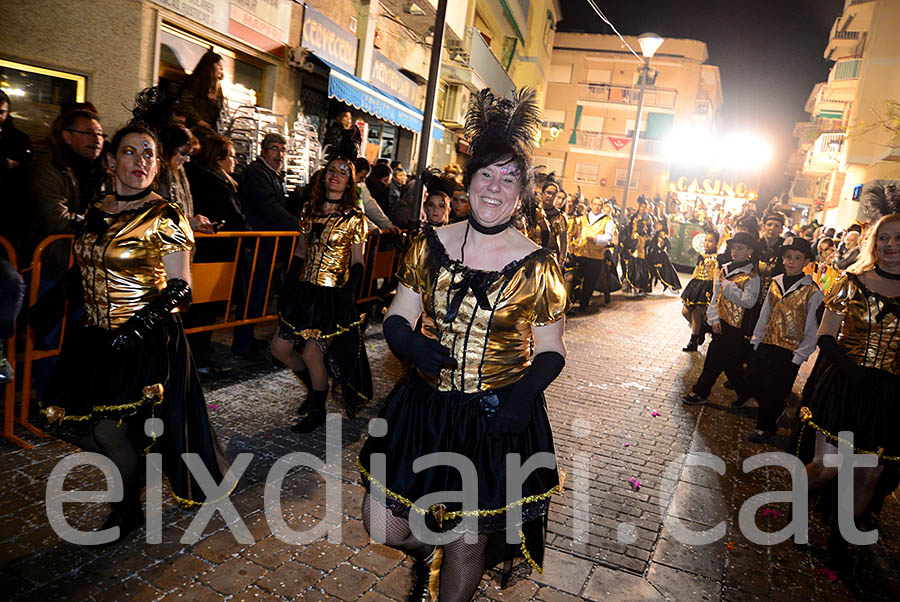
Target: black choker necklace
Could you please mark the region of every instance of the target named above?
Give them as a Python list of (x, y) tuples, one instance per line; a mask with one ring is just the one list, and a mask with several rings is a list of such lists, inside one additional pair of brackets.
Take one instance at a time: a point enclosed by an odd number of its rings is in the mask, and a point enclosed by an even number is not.
[(119, 193), (115, 193), (115, 197), (117, 201), (125, 203), (140, 200), (147, 196), (152, 192), (151, 187), (148, 187), (134, 194), (130, 195), (120, 195)]
[(880, 276), (887, 279), (894, 280), (900, 280), (900, 274), (891, 273), (881, 269), (877, 264), (875, 267), (875, 272)]
[(512, 220), (507, 221), (507, 222), (490, 227), (483, 226), (475, 219), (472, 213), (469, 213), (467, 218), (468, 224), (478, 232), (482, 234), (489, 235), (497, 234), (505, 230), (510, 225)]

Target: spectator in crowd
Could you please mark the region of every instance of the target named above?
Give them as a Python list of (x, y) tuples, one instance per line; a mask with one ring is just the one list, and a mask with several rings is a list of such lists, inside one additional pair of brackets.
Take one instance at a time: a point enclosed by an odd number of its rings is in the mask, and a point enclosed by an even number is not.
[(427, 170), (424, 179), (426, 194), (425, 201), (423, 206), (425, 221), (433, 227), (439, 227), (448, 224), (451, 198), (455, 190), (456, 184), (454, 180), (443, 176), (438, 169)]
[(365, 215), (368, 227), (370, 231), (379, 231), (383, 233), (391, 233), (395, 234), (400, 232), (400, 228), (394, 225), (370, 193), (367, 184), (366, 179), (372, 169), (368, 161), (363, 157), (358, 157), (353, 161), (356, 172), (355, 181), (360, 203)]
[(25, 285), (15, 266), (5, 259), (0, 259), (0, 387), (14, 380), (14, 372), (13, 367), (8, 361), (6, 355), (6, 342), (15, 332), (15, 323), (20, 311), (24, 297)]
[(836, 267), (841, 270), (845, 270), (855, 263), (859, 256), (860, 252), (860, 235), (861, 227), (854, 225), (849, 228), (842, 242), (843, 251), (835, 262)]
[(407, 172), (400, 166), (392, 168), (392, 179), (388, 187), (388, 211), (385, 212), (389, 215), (393, 208), (394, 204), (399, 200), (403, 193), (407, 184)]
[(222, 88), (222, 81), (224, 77), (224, 65), (220, 55), (208, 49), (201, 58), (190, 75), (186, 77), (180, 96), (176, 112), (184, 117), (186, 126), (192, 129), (199, 126), (215, 133), (219, 133), (219, 122), (224, 106), (224, 94)]
[[(89, 203), (102, 195), (107, 181), (107, 175), (100, 158), (106, 136), (97, 114), (80, 109), (62, 115), (55, 120), (51, 138), (52, 152), (34, 162), (29, 184), (31, 194), (32, 210), (35, 214), (33, 246), (50, 234), (74, 233), (76, 222), (80, 222)], [(45, 253), (42, 276), (51, 279), (58, 277), (67, 265), (67, 245), (55, 245)]]
[(15, 245), (19, 244), (25, 219), (26, 204), (24, 200), (26, 181), (25, 174), (31, 162), (31, 141), (29, 136), (15, 127), (14, 119), (10, 116), (11, 102), (7, 94), (0, 90), (0, 188), (1, 194), (0, 211), (4, 217), (0, 226), (0, 234), (8, 238)]
[[(297, 231), (299, 223), (298, 217), (288, 212), (283, 170), (286, 150), (286, 140), (281, 134), (270, 132), (263, 138), (260, 156), (244, 169), (237, 189), (240, 206), (252, 230), (261, 231)], [(270, 238), (260, 240), (254, 276), (246, 309), (246, 318), (254, 318), (264, 314), (269, 268), (273, 259), (275, 240)], [(261, 361), (266, 358), (259, 350), (268, 346), (266, 342), (254, 339), (252, 324), (235, 327), (232, 349), (234, 354), (253, 361)]]
[(353, 123), (352, 113), (348, 110), (341, 110), (327, 129), (323, 141), (323, 148), (327, 159), (342, 158), (353, 160), (358, 157), (362, 140), (360, 131)]
[(454, 223), (464, 221), (467, 219), (470, 209), (467, 192), (461, 188), (455, 191), (451, 200), (451, 206), (450, 223)]
[(380, 163), (376, 163), (371, 169), (368, 175), (365, 179), (365, 184), (369, 194), (376, 202), (383, 212), (387, 215), (390, 211), (389, 187), (392, 181), (393, 175), (392, 171), (388, 165)]
[(184, 166), (190, 159), (195, 146), (200, 146), (191, 132), (183, 126), (176, 124), (169, 124), (158, 133), (162, 150), (159, 174), (157, 178), (157, 189), (163, 197), (178, 204), (188, 219), (193, 231), (211, 234), (216, 231), (209, 218), (201, 213), (196, 213), (190, 184)]

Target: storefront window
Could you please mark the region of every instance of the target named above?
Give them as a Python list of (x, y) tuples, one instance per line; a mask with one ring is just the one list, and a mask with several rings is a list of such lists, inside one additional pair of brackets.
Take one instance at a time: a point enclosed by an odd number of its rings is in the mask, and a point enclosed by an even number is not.
[(393, 159), (395, 150), (396, 134), (396, 126), (386, 125), (383, 127), (383, 131), (380, 148), (379, 158)]
[(0, 87), (10, 98), (17, 126), (34, 139), (45, 136), (62, 106), (72, 103), (85, 101), (86, 78), (83, 76), (0, 59)]

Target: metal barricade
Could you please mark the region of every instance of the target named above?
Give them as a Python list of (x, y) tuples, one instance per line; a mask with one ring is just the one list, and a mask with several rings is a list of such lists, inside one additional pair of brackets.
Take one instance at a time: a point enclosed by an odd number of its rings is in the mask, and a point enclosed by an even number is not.
[[(17, 416), (15, 405), (15, 393), (16, 379), (4, 385), (4, 402), (3, 435), (6, 439), (26, 449), (33, 447), (14, 433), (15, 423), (20, 421), (21, 413)], [(17, 266), (17, 258), (14, 248), (6, 238), (0, 236), (0, 247), (5, 253), (6, 257), (13, 266)], [(8, 361), (15, 365), (16, 355), (16, 329), (6, 341), (6, 348)], [(28, 424), (26, 428), (32, 426)], [(26, 414), (27, 419), (27, 406)]]

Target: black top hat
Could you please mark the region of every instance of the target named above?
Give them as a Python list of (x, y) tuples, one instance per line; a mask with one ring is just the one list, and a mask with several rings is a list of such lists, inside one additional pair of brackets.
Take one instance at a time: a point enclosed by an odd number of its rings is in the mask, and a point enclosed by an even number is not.
[(727, 241), (727, 245), (738, 244), (743, 244), (747, 246), (751, 249), (755, 249), (758, 242), (758, 238), (749, 233), (745, 232), (738, 232)]
[(789, 236), (784, 241), (783, 245), (779, 248), (778, 252), (783, 255), (787, 250), (794, 250), (802, 252), (807, 258), (811, 260), (815, 259), (815, 254), (809, 241), (802, 237), (798, 236)]

